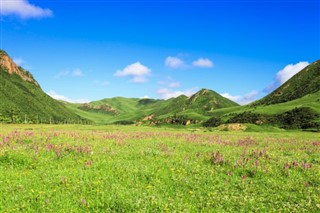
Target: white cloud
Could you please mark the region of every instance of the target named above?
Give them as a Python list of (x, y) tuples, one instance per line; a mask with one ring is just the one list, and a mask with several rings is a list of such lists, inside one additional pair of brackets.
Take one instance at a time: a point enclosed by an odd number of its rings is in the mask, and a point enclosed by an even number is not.
[(80, 77), (84, 76), (84, 75), (80, 69), (78, 68), (76, 68), (76, 69), (72, 71), (71, 75), (75, 77)]
[(181, 68), (185, 66), (184, 61), (179, 58), (170, 56), (168, 56), (165, 60), (165, 65), (170, 68), (176, 69), (177, 68)]
[(114, 76), (121, 77), (125, 77), (130, 76), (131, 78), (131, 82), (138, 83), (143, 83), (148, 81), (147, 76), (150, 75), (151, 71), (149, 68), (143, 65), (139, 62), (137, 62), (127, 66), (122, 70), (118, 70), (114, 75)]
[(190, 96), (197, 92), (197, 89), (195, 88), (187, 89), (183, 91), (175, 90), (177, 91), (166, 88), (162, 88), (157, 91), (157, 92), (161, 99), (166, 99), (164, 100), (169, 99), (175, 97), (177, 97), (181, 95), (185, 95), (189, 97)]
[(143, 96), (138, 99), (150, 99), (150, 97), (146, 95), (147, 96)]
[(259, 91), (253, 90), (252, 91), (244, 95), (243, 99), (246, 101), (248, 101), (248, 103), (251, 102), (256, 99), (256, 97), (261, 93), (257, 92)]
[(181, 83), (177, 81), (174, 81), (169, 75), (165, 80), (161, 81), (158, 82), (159, 85), (162, 85), (162, 87), (176, 88), (181, 86)]
[(77, 68), (76, 69), (69, 71), (71, 70), (65, 70), (60, 72), (53, 77), (56, 79), (57, 79), (68, 76), (75, 77), (80, 77), (84, 76), (83, 71), (82, 73), (81, 69)]
[(220, 95), (235, 102), (239, 103), (239, 102), (242, 98), (242, 96), (237, 95), (235, 96), (228, 93), (224, 93), (220, 94)]
[(89, 100), (84, 98), (85, 99), (71, 99), (62, 95), (57, 94), (54, 90), (49, 90), (51, 91), (47, 92), (48, 95), (57, 100), (60, 100), (72, 103), (86, 103), (90, 102)]
[(276, 79), (279, 83), (281, 86), (284, 83), (293, 76), (304, 68), (310, 64), (307, 62), (300, 62), (296, 64), (290, 64), (284, 67), (284, 69), (280, 70), (276, 75)]
[(192, 62), (192, 65), (186, 64), (181, 58), (177, 57), (168, 56), (165, 60), (165, 65), (170, 68), (174, 69), (181, 68), (190, 68), (194, 67), (207, 68), (211, 68), (215, 65), (214, 64), (210, 59), (206, 58), (200, 58)]
[(212, 61), (207, 58), (199, 58), (198, 60), (194, 61), (193, 61), (192, 65), (195, 67), (208, 68), (212, 68), (214, 65)]
[(148, 79), (144, 76), (134, 76), (130, 81), (134, 83), (144, 83), (148, 81)]
[(56, 75), (53, 77), (56, 79), (60, 79), (58, 78), (64, 77), (68, 75), (69, 75), (70, 71), (62, 71), (60, 72)]
[(108, 81), (105, 81), (101, 82), (102, 87), (103, 86), (107, 86), (110, 85), (110, 82)]
[(168, 84), (168, 87), (172, 88), (176, 88), (181, 86), (181, 83), (179, 82), (172, 82)]
[(225, 93), (221, 94), (222, 96), (231, 100), (241, 105), (243, 105), (253, 102), (257, 97), (257, 96), (261, 93), (255, 90), (252, 90), (252, 91), (242, 96), (238, 95), (232, 95), (228, 93)]
[(275, 80), (263, 90), (266, 93), (268, 93), (280, 86), (292, 77), (297, 73), (309, 65), (309, 62), (301, 62), (294, 64), (290, 64), (284, 67), (282, 70), (278, 71), (275, 77)]
[(25, 61), (21, 58), (13, 58), (14, 63), (18, 66), (21, 66), (25, 64)]
[(110, 82), (108, 81), (103, 81), (95, 80), (94, 83), (95, 84), (102, 86), (106, 86), (110, 85)]
[(29, 3), (28, 0), (5, 0), (3, 1), (1, 0), (1, 14), (4, 15), (14, 15), (18, 16), (23, 19), (34, 18), (40, 18), (49, 17), (53, 16), (53, 12), (50, 9), (44, 8), (39, 7)]

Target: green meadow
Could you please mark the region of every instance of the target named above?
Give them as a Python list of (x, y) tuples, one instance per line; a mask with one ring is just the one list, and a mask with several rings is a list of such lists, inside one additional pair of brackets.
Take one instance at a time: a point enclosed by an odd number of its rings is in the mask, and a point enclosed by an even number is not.
[(105, 126), (73, 125), (14, 125), (0, 124), (0, 212), (320, 212), (320, 133), (281, 130), (264, 132), (209, 130), (204, 128), (187, 128), (175, 129), (168, 127)]

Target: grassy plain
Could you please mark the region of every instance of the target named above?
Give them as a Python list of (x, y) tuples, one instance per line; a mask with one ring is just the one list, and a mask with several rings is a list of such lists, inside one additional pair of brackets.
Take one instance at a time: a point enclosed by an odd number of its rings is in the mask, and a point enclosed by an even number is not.
[(40, 125), (10, 125), (0, 124), (0, 212), (106, 212), (110, 211), (129, 212), (161, 212), (166, 211), (199, 212), (320, 212), (320, 133), (284, 131), (270, 132), (248, 132), (208, 131), (204, 129), (183, 129), (125, 126)]

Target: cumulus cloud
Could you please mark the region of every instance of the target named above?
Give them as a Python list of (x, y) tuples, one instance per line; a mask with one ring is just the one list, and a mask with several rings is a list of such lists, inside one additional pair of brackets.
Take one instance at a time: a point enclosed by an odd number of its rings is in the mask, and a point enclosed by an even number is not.
[(296, 74), (310, 64), (307, 62), (301, 62), (294, 64), (290, 64), (284, 67), (282, 70), (278, 71), (275, 77), (273, 82), (266, 87), (261, 91), (252, 90), (252, 91), (244, 95), (232, 95), (228, 93), (224, 93), (220, 95), (227, 98), (242, 105), (244, 105), (250, 103), (254, 101), (260, 96), (266, 93), (268, 93), (280, 86)]
[(1, 1), (1, 14), (6, 16), (13, 15), (17, 16), (23, 19), (36, 18), (40, 18), (49, 17), (53, 16), (53, 12), (50, 9), (44, 8), (39, 7), (35, 5), (29, 3), (28, 0), (4, 0), (6, 1)]
[(181, 83), (172, 79), (169, 75), (165, 80), (161, 81), (158, 82), (159, 85), (162, 85), (162, 87), (176, 88), (181, 86)]
[(296, 64), (290, 64), (284, 67), (284, 69), (280, 70), (276, 75), (276, 79), (279, 83), (281, 86), (284, 83), (293, 76), (304, 68), (310, 64), (307, 62), (300, 62)]
[(70, 72), (71, 71), (62, 71), (60, 72), (54, 76), (55, 79), (59, 79), (59, 78), (67, 76)]
[(157, 93), (160, 97), (162, 99), (168, 99), (180, 96), (181, 95), (185, 95), (189, 97), (190, 96), (197, 92), (197, 89), (195, 88), (188, 89), (181, 91), (177, 90), (173, 90), (166, 88), (162, 88), (158, 90)]
[(260, 93), (258, 91), (254, 90), (252, 90), (252, 91), (242, 96), (240, 95), (232, 95), (228, 93), (223, 93), (221, 94), (222, 96), (231, 100), (241, 105), (244, 105), (253, 102), (257, 97)]
[(19, 66), (21, 66), (25, 64), (25, 61), (21, 58), (13, 58), (14, 63)]
[(309, 65), (309, 62), (301, 62), (294, 64), (290, 64), (284, 67), (282, 70), (278, 71), (275, 77), (275, 80), (263, 90), (266, 93), (268, 93), (280, 86), (292, 77), (297, 73)]
[(106, 87), (104, 86), (109, 86), (110, 84), (110, 82), (109, 81), (105, 81), (95, 80), (94, 83), (101, 86)]
[(147, 96), (143, 96), (138, 99), (150, 99), (150, 97), (146, 95)]
[(48, 95), (57, 100), (60, 100), (72, 103), (86, 103), (90, 102), (89, 100), (85, 98), (83, 99), (72, 99), (62, 95), (57, 94), (54, 90), (49, 90), (51, 91), (47, 92)]
[(110, 82), (108, 81), (102, 81), (101, 84), (102, 86), (106, 86), (110, 85)]
[(179, 58), (170, 56), (168, 56), (165, 60), (165, 65), (170, 68), (176, 69), (177, 68), (181, 68), (185, 66), (185, 64), (183, 60)]
[(214, 64), (210, 59), (206, 58), (202, 58), (202, 57), (192, 62), (192, 64), (185, 63), (181, 58), (177, 57), (168, 56), (165, 60), (165, 65), (170, 68), (174, 69), (181, 68), (192, 68), (196, 67), (201, 68), (211, 68), (215, 65)]
[(150, 69), (139, 62), (137, 62), (127, 66), (122, 70), (118, 70), (114, 75), (114, 76), (119, 77), (131, 77), (131, 80), (129, 81), (136, 83), (143, 83), (148, 81), (148, 80), (147, 76), (150, 75), (151, 71)]
[(84, 76), (83, 71), (82, 73), (81, 69), (77, 68), (73, 70), (65, 70), (60, 72), (53, 77), (56, 79), (60, 79), (60, 78), (69, 76), (74, 77), (80, 77)]
[(172, 88), (176, 88), (181, 86), (181, 83), (179, 82), (172, 82), (168, 84), (168, 87)]
[(242, 96), (236, 95), (232, 95), (228, 93), (221, 93), (223, 94), (219, 94), (222, 96), (233, 101), (238, 103), (242, 98)]
[(192, 64), (194, 67), (207, 68), (212, 68), (214, 65), (212, 61), (207, 58), (199, 58), (199, 59), (195, 61), (194, 60)]
[(82, 73), (82, 71), (78, 68), (76, 68), (76, 69), (72, 71), (71, 75), (75, 77), (80, 77), (85, 75)]

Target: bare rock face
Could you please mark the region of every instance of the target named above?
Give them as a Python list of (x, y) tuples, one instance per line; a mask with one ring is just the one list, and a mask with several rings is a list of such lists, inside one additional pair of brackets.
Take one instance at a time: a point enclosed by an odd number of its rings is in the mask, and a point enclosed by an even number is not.
[(144, 118), (143, 117), (143, 121), (147, 121), (155, 119), (154, 118), (154, 114), (150, 114), (152, 115), (149, 115)]
[(10, 74), (15, 74), (19, 76), (25, 81), (31, 82), (37, 86), (39, 86), (39, 85), (35, 79), (33, 77), (31, 73), (25, 70), (21, 67), (17, 66), (13, 61), (7, 54), (5, 51), (0, 50), (0, 66)]

